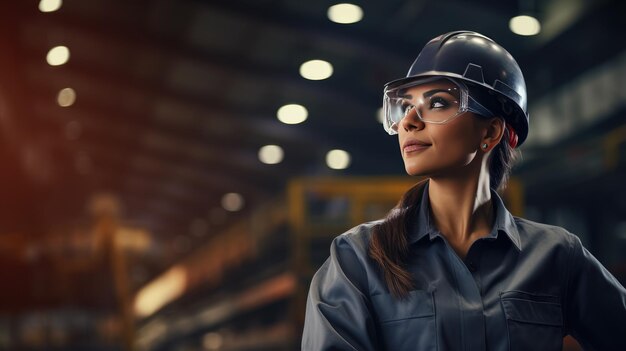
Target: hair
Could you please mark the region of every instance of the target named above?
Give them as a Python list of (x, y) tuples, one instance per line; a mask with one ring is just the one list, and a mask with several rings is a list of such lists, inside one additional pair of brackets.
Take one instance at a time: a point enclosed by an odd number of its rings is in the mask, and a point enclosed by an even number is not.
[[(369, 256), (376, 261), (382, 271), (387, 286), (392, 295), (401, 299), (407, 297), (410, 290), (414, 289), (414, 280), (406, 268), (409, 256), (408, 233), (408, 224), (411, 219), (415, 218), (420, 199), (423, 193), (427, 179), (418, 183), (406, 192), (395, 207), (388, 213), (385, 219), (373, 228), (373, 234), (369, 246)], [(505, 129), (504, 134), (498, 145), (492, 151), (489, 162), (490, 182), (490, 187), (495, 190), (503, 190), (506, 186), (512, 167), (519, 156), (519, 152), (509, 145), (509, 130)]]

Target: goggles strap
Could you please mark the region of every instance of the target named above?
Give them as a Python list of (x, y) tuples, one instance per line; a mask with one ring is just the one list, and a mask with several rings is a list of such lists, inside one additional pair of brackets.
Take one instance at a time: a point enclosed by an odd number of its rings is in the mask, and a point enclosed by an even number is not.
[(495, 116), (490, 110), (481, 104), (470, 95), (468, 93), (468, 111), (478, 114), (485, 117), (490, 118)]

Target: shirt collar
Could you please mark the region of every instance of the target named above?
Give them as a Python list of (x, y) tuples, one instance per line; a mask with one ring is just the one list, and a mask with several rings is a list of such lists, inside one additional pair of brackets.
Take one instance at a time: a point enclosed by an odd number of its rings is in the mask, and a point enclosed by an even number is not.
[[(427, 181), (422, 190), (423, 191), (419, 206), (417, 210), (416, 221), (413, 221), (409, 235), (409, 242), (413, 243), (420, 240), (428, 234), (431, 241), (441, 234), (435, 227), (430, 214), (430, 205), (428, 192), (429, 182)], [(503, 231), (520, 251), (522, 249), (520, 237), (514, 218), (507, 209), (497, 192), (491, 189), (491, 196), (496, 212), (496, 220), (492, 231), (489, 236), (497, 238), (499, 232)]]

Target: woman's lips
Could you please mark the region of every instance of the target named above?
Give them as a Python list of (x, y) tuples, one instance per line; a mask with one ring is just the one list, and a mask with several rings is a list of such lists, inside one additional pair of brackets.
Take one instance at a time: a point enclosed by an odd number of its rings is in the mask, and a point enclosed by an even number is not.
[(431, 145), (419, 144), (407, 144), (403, 149), (404, 153), (409, 153), (416, 152), (424, 150), (430, 146)]

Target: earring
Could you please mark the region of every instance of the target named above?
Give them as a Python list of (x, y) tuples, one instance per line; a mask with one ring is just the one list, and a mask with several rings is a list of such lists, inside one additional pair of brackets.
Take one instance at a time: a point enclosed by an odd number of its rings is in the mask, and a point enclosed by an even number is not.
[(485, 149), (487, 149), (488, 145), (489, 144), (484, 143), (486, 144), (482, 144), (482, 148)]

